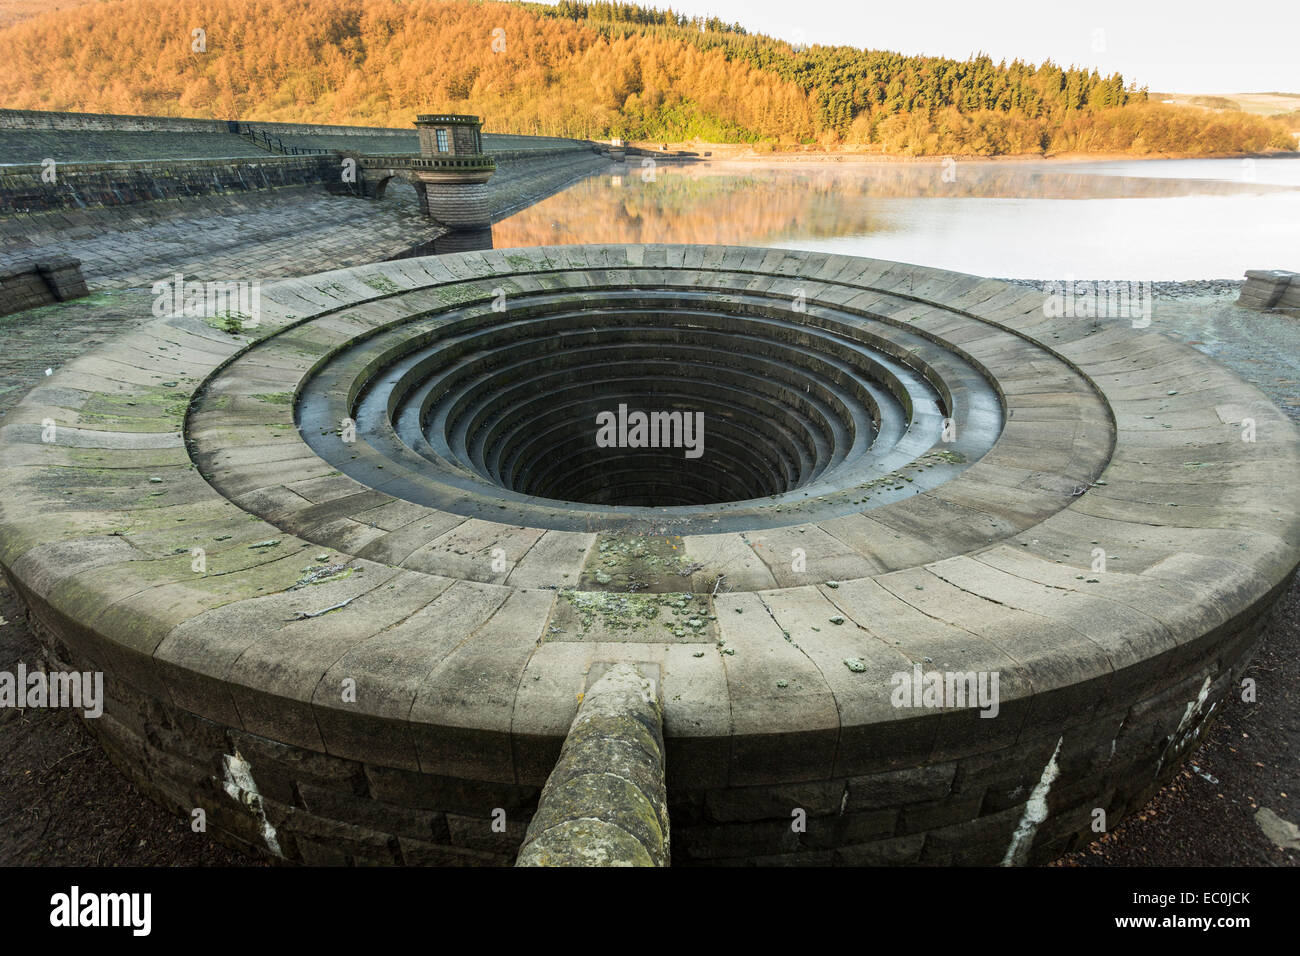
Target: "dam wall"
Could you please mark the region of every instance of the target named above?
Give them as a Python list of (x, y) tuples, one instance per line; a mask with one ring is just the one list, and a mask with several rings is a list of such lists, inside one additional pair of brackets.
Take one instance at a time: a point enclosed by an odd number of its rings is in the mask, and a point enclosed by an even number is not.
[[(295, 124), (256, 124), (256, 138), (228, 131), (226, 123), (208, 120), (0, 110), (0, 269), (20, 269), (25, 277), (12, 283), (38, 289), (28, 267), (33, 262), (63, 256), (81, 260), (89, 288), (99, 290), (152, 282), (154, 277), (197, 268), (219, 268), (222, 274), (297, 275), (318, 269), (321, 260), (341, 265), (411, 254), (427, 254), (446, 228), (417, 211), (416, 194), (408, 189), (372, 192), (363, 189), (375, 166), (384, 167), (384, 155), (414, 155), (419, 147), (415, 131)], [(587, 142), (539, 137), (484, 134), (484, 149), (496, 161), (496, 171), (485, 189), (489, 219), (497, 221), (608, 165)], [(344, 178), (349, 159), (356, 162), (355, 182)], [(14, 292), (11, 305), (28, 299)]]
[[(370, 154), (418, 154), (419, 144), (416, 129), (273, 122), (254, 120), (216, 120), (0, 109), (0, 164), (37, 164), (49, 158), (59, 163), (99, 161), (255, 157), (280, 150), (354, 151)], [(579, 146), (591, 148), (588, 142), (556, 137), (483, 133), (483, 146), (488, 153)]]
[[(346, 158), (419, 154), (416, 130), (351, 126), (258, 122), (0, 109), (0, 233), (3, 219), (163, 201), (188, 201), (196, 198), (319, 185), (331, 192), (360, 195), (361, 191), (343, 175)], [(494, 219), (539, 199), (599, 166), (601, 161), (588, 142), (548, 137), (484, 134), (484, 151), (497, 161), (498, 172), (488, 190)]]
[(338, 159), (332, 156), (274, 157), (264, 155), (251, 159), (196, 159), (54, 165), (51, 183), (43, 175), (48, 167), (37, 165), (0, 166), (0, 218), (52, 212), (114, 206), (129, 206), (154, 201), (178, 201), (216, 194), (268, 190), (292, 186), (323, 185), (338, 178)]
[[(272, 156), (264, 153), (256, 157), (54, 164), (51, 177), (43, 164), (0, 165), (0, 234), (7, 231), (3, 220), (160, 201), (184, 202), (202, 197), (276, 190), (288, 187), (317, 186), (332, 193), (350, 194), (350, 184), (342, 181), (342, 159), (337, 153), (307, 156)], [(497, 172), (487, 187), (494, 220), (536, 201), (601, 167), (606, 161), (582, 145), (554, 148), (490, 152), (497, 161)]]
[(0, 128), (37, 130), (50, 129), (83, 131), (92, 130), (152, 132), (238, 133), (241, 126), (253, 126), (276, 133), (327, 133), (331, 135), (386, 135), (414, 137), (413, 130), (359, 126), (249, 121), (52, 111), (0, 109)]

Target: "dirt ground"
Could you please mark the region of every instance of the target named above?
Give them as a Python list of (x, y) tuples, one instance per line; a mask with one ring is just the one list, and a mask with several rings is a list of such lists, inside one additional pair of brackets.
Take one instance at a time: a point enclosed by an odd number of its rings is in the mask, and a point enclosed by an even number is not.
[[(1255, 815), (1263, 808), (1294, 824), (1300, 817), (1300, 586), (1293, 585), (1249, 672), (1259, 687), (1256, 704), (1232, 699), (1177, 777), (1144, 808), (1082, 851), (1056, 862), (1057, 866), (1300, 865), (1300, 842), (1273, 827), (1274, 839), (1265, 834)], [(248, 865), (252, 861), (190, 830), (187, 820), (171, 816), (144, 798), (108, 761), (78, 717), (61, 710), (28, 711), (0, 710), (0, 865)], [(1300, 319), (1237, 309), (1235, 283), (1183, 283), (1158, 285), (1152, 327), (1201, 349), (1255, 383), (1300, 423)], [(86, 300), (0, 318), (0, 414), (52, 369), (150, 316), (150, 297), (144, 289), (99, 294)], [(0, 583), (0, 669), (12, 672), (20, 661), (35, 662), (38, 646), (11, 591)]]

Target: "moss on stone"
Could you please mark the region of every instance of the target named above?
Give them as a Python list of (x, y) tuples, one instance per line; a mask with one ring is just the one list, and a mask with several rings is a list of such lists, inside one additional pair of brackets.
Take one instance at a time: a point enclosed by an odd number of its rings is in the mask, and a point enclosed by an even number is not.
[(689, 584), (690, 572), (694, 566), (687, 559), (683, 539), (679, 536), (645, 535), (627, 532), (601, 534), (584, 570), (579, 587), (593, 591), (608, 586), (610, 590), (661, 592), (676, 591)]
[(261, 393), (253, 394), (251, 397), (259, 401), (270, 404), (287, 406), (292, 404), (293, 400), (293, 392), (278, 392), (276, 393)]
[(213, 328), (231, 335), (238, 335), (244, 332), (248, 324), (253, 322), (253, 316), (239, 311), (228, 310), (211, 316), (203, 316), (203, 322)]
[(396, 293), (401, 291), (401, 287), (385, 276), (379, 275), (372, 275), (362, 279), (363, 283), (376, 291), (388, 294)]
[(169, 387), (160, 385), (155, 387), (139, 386), (130, 393), (95, 393), (87, 399), (78, 414), (78, 424), (108, 426), (107, 430), (131, 432), (148, 432), (179, 431), (183, 425), (185, 414), (189, 404), (189, 390), (179, 385)]

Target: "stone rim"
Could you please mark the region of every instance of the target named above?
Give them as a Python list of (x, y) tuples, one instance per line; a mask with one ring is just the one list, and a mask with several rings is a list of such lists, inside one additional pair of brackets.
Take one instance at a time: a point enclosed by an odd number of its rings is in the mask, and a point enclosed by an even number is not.
[[(328, 473), (239, 488), (233, 505), (193, 472), (179, 433), (189, 391), (248, 345), (193, 320), (163, 320), (82, 359), (30, 394), (5, 420), (0, 562), (35, 613), (76, 658), (199, 716), (300, 747), (425, 772), (535, 785), (546, 778), (591, 661), (633, 658), (661, 666), (671, 772), (697, 786), (732, 786), (874, 772), (977, 752), (1009, 741), (1063, 735), (1148, 690), (1181, 680), (1209, 659), (1225, 674), (1242, 646), (1239, 636), (1285, 584), (1300, 554), (1300, 519), (1294, 498), (1275, 494), (1300, 461), (1296, 431), (1258, 391), (1184, 347), (1150, 333), (1043, 317), (1042, 295), (967, 276), (869, 260), (749, 248), (592, 246), (499, 251), (367, 266), (279, 284), (265, 294), (264, 333), (293, 322), (303, 370), (317, 352), (304, 324), (311, 309), (337, 314), (312, 326), (348, 337), (364, 327), (347, 308), (401, 311), (366, 279), (425, 289), (534, 265), (618, 270), (648, 263), (672, 273), (729, 262), (769, 273), (768, 288), (791, 288), (819, 275), (854, 276), (867, 297), (945, 303), (916, 324), (937, 336), (956, 326), (953, 311), (982, 315), (992, 334), (958, 343), (974, 355), (1005, 324), (1015, 336), (1048, 343), (1103, 396), (1116, 429), (1102, 481), (1043, 517), (1005, 505), (1006, 489), (987, 468), (1031, 463), (1046, 427), (1007, 427), (990, 454), (940, 490), (835, 523), (838, 538), (816, 523), (746, 536), (751, 554), (707, 554), (686, 535), (686, 557), (713, 559), (733, 583), (711, 632), (737, 652), (726, 658), (703, 641), (547, 641), (543, 629), (561, 598), (547, 586), (566, 547), (591, 552), (597, 537), (559, 531), (536, 535), (524, 556), (550, 534), (541, 566), (520, 560), (501, 583), (473, 580), (450, 550), (425, 555), (446, 574), (391, 566), (392, 551), (339, 550), (362, 573), (296, 591), (313, 528), (328, 526), (336, 543), (368, 537), (334, 503), (372, 494), (372, 507), (400, 532), (402, 505), (364, 488), (335, 497)], [(1012, 677), (995, 729), (958, 710), (902, 715), (871, 689), (922, 657), (966, 670), (1000, 670)], [(1094, 585), (1077, 579), (1092, 540), (1119, 541), (1132, 570), (1109, 570)], [(755, 550), (785, 551), (798, 534), (816, 557), (813, 579), (800, 581)], [(189, 553), (173, 554), (197, 527), (209, 540), (234, 531), (208, 553), (213, 572), (195, 581)], [(348, 710), (333, 701), (334, 686), (347, 673), (378, 692)], [(370, 616), (363, 627), (344, 612), (301, 622), (288, 617), (342, 601)], [(782, 625), (845, 617), (845, 622), (786, 641)], [(1253, 449), (1241, 447), (1238, 422), (1253, 416), (1262, 437)], [(220, 438), (222, 424), (193, 419), (189, 437)], [(272, 462), (260, 451), (267, 475), (296, 473), (293, 458)], [(40, 442), (45, 419), (56, 420), (67, 440)], [(955, 522), (942, 546), (930, 538), (945, 514)], [(265, 409), (232, 393), (227, 412)], [(487, 521), (516, 543), (527, 529)], [(983, 466), (984, 480), (949, 492)], [(158, 476), (167, 502), (149, 499)], [(848, 656), (864, 661), (860, 673), (841, 665)], [(780, 674), (794, 693), (772, 690)], [(1003, 393), (1017, 378), (997, 376)], [(1153, 511), (1179, 519), (1152, 523)]]
[[(527, 295), (510, 307), (509, 321), (494, 326), (488, 304), (494, 297), (470, 299), (445, 313), (422, 314), (372, 331), (364, 337), (358, 358), (350, 342), (322, 358), (294, 389), (298, 426), (310, 448), (338, 469), (371, 487), (380, 487), (405, 499), (471, 514), (502, 499), (526, 505), (511, 513), (520, 523), (567, 530), (585, 529), (603, 521), (606, 527), (625, 526), (658, 527), (681, 533), (716, 530), (717, 518), (735, 515), (723, 527), (750, 528), (793, 524), (816, 512), (831, 515), (856, 513), (855, 503), (874, 498), (873, 505), (892, 497), (888, 492), (903, 480), (885, 478), (928, 452), (931, 473), (907, 478), (908, 491), (933, 487), (953, 476), (988, 452), (1001, 426), (999, 401), (982, 377), (985, 372), (956, 353), (935, 349), (932, 355), (919, 356), (921, 337), (903, 331), (904, 346), (877, 335), (867, 335), (865, 342), (852, 343), (851, 365), (838, 356), (829, 368), (853, 394), (836, 393), (836, 383), (800, 382), (806, 390), (821, 389), (815, 399), (821, 405), (801, 409), (812, 419), (821, 413), (821, 431), (828, 437), (837, 427), (855, 447), (835, 448), (833, 436), (809, 463), (792, 465), (789, 491), (776, 490), (764, 500), (724, 501), (714, 506), (615, 508), (611, 506), (586, 508), (580, 503), (564, 501), (557, 516), (557, 501), (540, 501), (542, 509), (528, 507), (538, 498), (508, 489), (465, 448), (463, 433), (459, 445), (426, 432), (420, 421), (439, 408), (428, 397), (417, 405), (400, 393), (416, 367), (420, 376), (438, 373), (434, 360), (454, 363), (458, 375), (475, 356), (474, 342), (538, 324), (539, 329), (524, 334), (538, 337), (564, 334), (550, 325), (556, 314), (531, 306)], [(610, 288), (587, 284), (578, 296), (564, 296), (573, 313), (560, 316), (565, 325), (592, 326), (607, 315), (582, 304), (618, 302)], [(688, 349), (700, 334), (712, 337), (715, 349), (723, 336), (708, 329), (683, 331), (672, 325), (655, 329), (630, 323), (591, 331), (597, 341), (609, 334), (657, 332), (659, 338), (684, 339)], [(792, 327), (808, 341), (810, 362), (824, 362), (815, 349), (850, 346), (833, 331), (809, 324)], [(698, 402), (708, 386), (735, 388), (739, 402), (746, 401), (745, 380), (737, 387), (728, 370), (711, 364), (705, 381), (688, 380)], [(789, 400), (789, 384), (770, 379), (743, 363), (736, 374), (769, 387), (764, 399), (778, 413), (777, 403)], [(770, 322), (775, 332), (791, 333), (767, 317), (759, 317), (731, 302), (723, 312), (740, 328), (753, 335), (755, 327)], [(415, 455), (434, 461), (457, 490), (440, 496), (418, 474), (424, 464)], [(949, 408), (956, 400), (953, 417), (959, 438), (954, 443), (939, 445), (942, 414), (937, 403)], [(332, 424), (346, 418), (357, 420), (358, 443), (342, 448)], [(705, 323), (703, 315), (692, 310), (685, 316), (654, 313), (665, 322)], [(870, 418), (880, 422), (882, 405), (886, 408), (885, 439), (869, 439)], [(828, 504), (801, 510), (801, 517), (790, 517), (790, 506), (813, 497)], [(526, 363), (535, 362), (533, 338), (511, 346), (527, 356)], [(367, 381), (384, 378), (394, 391), (366, 390)], [(479, 492), (470, 509), (455, 497), (456, 491)], [(816, 438), (794, 434), (788, 444), (811, 446)], [(783, 373), (766, 351), (756, 361)], [(645, 350), (669, 351), (680, 343), (652, 345)], [(464, 483), (465, 472), (474, 472), (484, 481)], [(480, 385), (480, 398), (494, 399), (489, 382), (486, 391)], [(448, 327), (440, 341), (433, 338), (441, 322)], [(499, 361), (501, 351), (513, 362), (513, 354), (503, 347), (491, 356)], [(889, 346), (893, 355), (875, 351), (875, 343)], [(575, 377), (585, 386), (589, 380), (581, 368)], [(857, 421), (845, 408), (857, 401)], [(687, 292), (676, 288), (656, 301)], [(490, 418), (485, 427), (490, 440), (495, 426)], [(761, 431), (764, 422), (753, 420), (745, 423)], [(892, 365), (859, 371), (867, 363)], [(516, 426), (516, 432), (534, 424), (527, 419)], [(562, 354), (570, 363), (578, 346)], [(220, 473), (213, 471), (216, 487), (223, 487)], [(393, 476), (397, 469), (406, 477), (400, 484)], [(456, 347), (447, 348), (445, 336), (452, 336)], [(702, 359), (717, 361), (704, 347)], [(518, 389), (532, 401), (531, 387)], [(435, 490), (446, 487), (434, 480)], [(575, 336), (581, 345), (585, 333)], [(461, 348), (461, 338), (471, 343)], [(560, 374), (574, 374), (563, 367)], [(774, 341), (768, 351), (781, 345)]]

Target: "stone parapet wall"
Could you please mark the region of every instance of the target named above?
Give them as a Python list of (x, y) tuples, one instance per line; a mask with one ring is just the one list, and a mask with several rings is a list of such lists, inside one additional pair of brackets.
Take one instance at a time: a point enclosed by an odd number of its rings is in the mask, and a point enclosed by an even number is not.
[[(1140, 808), (1176, 772), (1182, 756), (1197, 745), (1222, 699), (1236, 691), (1267, 619), (1257, 615), (1211, 645), (1202, 659), (1150, 663), (1152, 673), (1174, 666), (1150, 693), (1134, 703), (1084, 709), (1064, 733), (1058, 728), (990, 750), (979, 744), (933, 753), (924, 763), (850, 776), (817, 776), (811, 761), (821, 748), (813, 733), (752, 744), (783, 754), (783, 762), (765, 763), (746, 785), (726, 785), (725, 763), (711, 762), (723, 774), (711, 788), (698, 785), (708, 774), (701, 747), (732, 747), (733, 742), (656, 736), (658, 707), (621, 695), (625, 719), (604, 715), (585, 730), (581, 707), (568, 738), (545, 743), (561, 756), (549, 778), (514, 783), (440, 774), (352, 759), (277, 741), (195, 715), (131, 681), (118, 660), (102, 717), (85, 722), (115, 763), (146, 795), (188, 821), (202, 807), (214, 838), (252, 855), (304, 865), (568, 865), (586, 849), (604, 848), (606, 858), (584, 863), (663, 864), (655, 840), (669, 847), (668, 826), (643, 828), (636, 839), (599, 841), (576, 822), (589, 812), (610, 815), (604, 833), (638, 829), (618, 819), (635, 808), (660, 807), (665, 762), (673, 865), (971, 865), (1042, 863), (1089, 843), (1098, 808), (1109, 825)], [(78, 630), (9, 575), (9, 582), (27, 603), (52, 669), (110, 668), (112, 649)], [(586, 792), (575, 782), (602, 766), (625, 765), (636, 795), (583, 810)], [(1026, 804), (1051, 764), (1070, 784), (1043, 791), (1048, 814), (1014, 853), (1016, 832), (1026, 823)]]
[(496, 161), (499, 169), (503, 164), (515, 161), (534, 162), (545, 159), (572, 158), (578, 156), (591, 156), (596, 154), (585, 144), (561, 145), (540, 147), (535, 149), (488, 149), (484, 152)]
[[(245, 137), (226, 133), (204, 132), (165, 132), (0, 128), (0, 166), (54, 164), (56, 171), (69, 164), (188, 160), (202, 159), (265, 158), (269, 153)], [(343, 142), (386, 143), (403, 141), (390, 138), (382, 140), (361, 140), (351, 136)]]
[[(413, 145), (412, 152), (418, 151), (418, 135), (414, 127), (396, 128), (242, 120), (238, 121), (49, 111), (0, 109), (0, 131), (69, 131), (123, 133), (144, 133), (148, 132), (234, 135), (250, 129), (282, 137), (307, 137), (305, 145), (315, 145), (314, 136), (325, 142), (341, 137), (364, 139), (392, 139)], [(512, 148), (527, 149), (534, 145), (556, 145), (581, 142), (560, 137), (483, 133), (483, 145), (486, 151)], [(292, 146), (300, 141), (286, 141)]]
[[(495, 169), (487, 183), (463, 182), (416, 182), (424, 170), (418, 157), (402, 163), (372, 156), (358, 156), (362, 170), (362, 188), (366, 196), (383, 196), (392, 178), (413, 182), (431, 218), (454, 228), (472, 228), (500, 220), (511, 213), (551, 195), (575, 181), (595, 172), (609, 164), (584, 144), (532, 149), (489, 151), (487, 155), (495, 162)], [(447, 170), (454, 172), (455, 166), (449, 161)], [(440, 167), (432, 167), (430, 172), (441, 173)]]
[[(264, 156), (254, 159), (199, 159), (62, 164), (55, 167), (55, 183), (44, 181), (45, 168), (38, 164), (0, 166), (0, 218), (129, 205), (162, 200), (183, 200), (202, 196), (257, 191), (315, 184), (337, 192), (347, 188), (341, 184), (338, 154), (313, 156)], [(500, 218), (503, 210), (520, 208), (599, 168), (602, 160), (582, 145), (524, 150), (505, 150), (490, 154), (497, 160), (498, 170), (488, 187), (490, 218)], [(468, 203), (471, 199), (455, 200), (453, 206)], [(450, 207), (443, 211), (455, 215)]]
[(223, 120), (191, 118), (28, 110), (0, 109), (0, 129), (41, 129), (178, 132), (236, 133), (245, 126), (280, 134), (288, 133), (371, 136), (388, 135), (410, 137), (413, 131), (406, 129), (340, 125), (274, 122), (257, 120)]
[(493, 195), (492, 221), (498, 221), (507, 215), (557, 192), (571, 184), (608, 166), (608, 162), (585, 146), (540, 150), (498, 151), (488, 153), (496, 160), (497, 169), (488, 185)]

